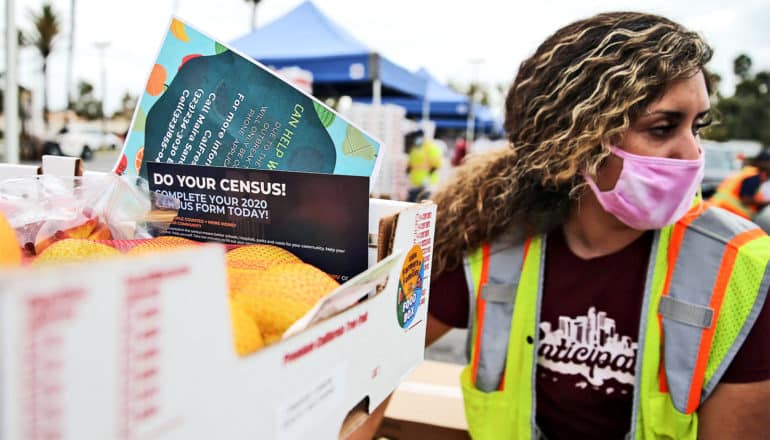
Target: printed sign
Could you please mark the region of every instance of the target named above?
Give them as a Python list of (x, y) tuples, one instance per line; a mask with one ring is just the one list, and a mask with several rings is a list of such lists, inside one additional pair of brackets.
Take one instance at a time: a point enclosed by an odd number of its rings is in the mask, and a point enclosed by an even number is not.
[(399, 279), (399, 283), (397, 299), (397, 317), (399, 324), (402, 328), (408, 328), (411, 324), (417, 314), (416, 312), (420, 305), (423, 292), (424, 273), (425, 267), (422, 248), (418, 245), (414, 245), (405, 258)]
[(367, 269), (368, 205), (368, 178), (355, 176), (338, 176), (321, 174), (262, 171), (148, 162), (147, 166), (151, 191), (180, 199), (180, 211), (169, 228), (167, 234), (205, 241), (212, 241), (231, 244), (249, 244), (256, 243), (276, 245), (291, 251), (305, 262), (316, 266), (343, 282)]
[(376, 167), (380, 144), (314, 98), (301, 91), (262, 65), (194, 29), (181, 21), (173, 19), (136, 111), (115, 171), (122, 174), (147, 176), (146, 162), (157, 162), (266, 170), (280, 170), (371, 177)]

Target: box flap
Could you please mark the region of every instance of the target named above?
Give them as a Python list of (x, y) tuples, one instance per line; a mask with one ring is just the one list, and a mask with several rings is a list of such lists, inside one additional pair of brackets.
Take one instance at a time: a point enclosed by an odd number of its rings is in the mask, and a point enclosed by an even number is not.
[(81, 159), (73, 157), (46, 155), (42, 156), (42, 165), (40, 174), (60, 176), (83, 176), (83, 165)]
[(378, 236), (377, 241), (377, 262), (382, 260), (392, 253), (396, 225), (398, 221), (398, 214), (388, 216), (380, 219)]

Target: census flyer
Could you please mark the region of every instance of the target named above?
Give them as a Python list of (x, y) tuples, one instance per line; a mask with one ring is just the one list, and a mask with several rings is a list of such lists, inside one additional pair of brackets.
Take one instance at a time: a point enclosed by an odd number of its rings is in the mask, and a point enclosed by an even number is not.
[(265, 244), (279, 246), (292, 252), (304, 261), (320, 268), (342, 283), (367, 269), (368, 235), (368, 178), (357, 176), (336, 176), (317, 173), (279, 172), (147, 162), (150, 189), (154, 192), (173, 197), (180, 201), (180, 208), (177, 216), (167, 230), (167, 234), (202, 241), (210, 241), (232, 244)]
[(136, 110), (123, 150), (115, 169), (120, 174), (147, 176), (146, 162), (156, 162), (264, 170), (290, 171), (371, 177), (375, 170), (380, 144), (320, 102), (277, 76), (265, 66), (235, 52), (226, 45), (216, 41), (177, 19), (173, 19)]

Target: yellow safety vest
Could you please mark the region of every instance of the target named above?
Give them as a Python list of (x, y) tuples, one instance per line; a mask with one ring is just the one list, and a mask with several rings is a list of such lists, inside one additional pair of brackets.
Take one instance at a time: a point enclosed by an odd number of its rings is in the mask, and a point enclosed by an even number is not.
[(710, 205), (725, 209), (747, 219), (752, 219), (757, 211), (757, 207), (744, 204), (740, 196), (740, 191), (743, 181), (748, 178), (759, 174), (759, 169), (751, 166), (745, 166), (742, 170), (735, 174), (726, 178), (718, 187), (715, 193), (709, 200)]
[(439, 175), (437, 171), (442, 165), (442, 151), (435, 142), (427, 141), (417, 147), (415, 147), (410, 151), (408, 160), (410, 168), (409, 177), (410, 182), (413, 187), (420, 187), (424, 185), (435, 185), (438, 181)]
[[(630, 439), (696, 439), (698, 430), (697, 408), (715, 388), (754, 324), (770, 287), (770, 238), (754, 224), (720, 209), (699, 204), (674, 225), (655, 232), (641, 312)], [(469, 365), (462, 371), (461, 378), (469, 432), (474, 439), (535, 439), (539, 436), (535, 421), (536, 408), (535, 379), (546, 237), (535, 236), (522, 243), (512, 244), (503, 240), (483, 245), (465, 258), (465, 269), (472, 301)]]

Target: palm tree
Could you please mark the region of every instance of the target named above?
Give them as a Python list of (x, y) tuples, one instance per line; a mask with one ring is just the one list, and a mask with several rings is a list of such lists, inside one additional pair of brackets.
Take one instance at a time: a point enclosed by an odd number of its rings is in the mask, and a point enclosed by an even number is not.
[(29, 11), (34, 28), (27, 41), (37, 49), (42, 58), (43, 88), (44, 119), (46, 127), (48, 126), (49, 113), (48, 102), (48, 95), (47, 60), (54, 48), (54, 43), (56, 38), (60, 31), (60, 19), (50, 3), (45, 3), (42, 8), (39, 14)]
[(251, 22), (251, 30), (253, 31), (256, 27), (256, 17), (257, 7), (261, 0), (245, 0), (248, 2), (253, 4), (252, 11)]

